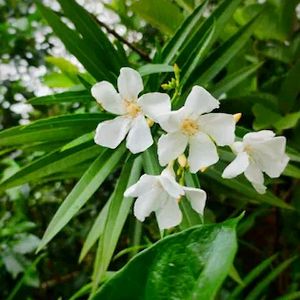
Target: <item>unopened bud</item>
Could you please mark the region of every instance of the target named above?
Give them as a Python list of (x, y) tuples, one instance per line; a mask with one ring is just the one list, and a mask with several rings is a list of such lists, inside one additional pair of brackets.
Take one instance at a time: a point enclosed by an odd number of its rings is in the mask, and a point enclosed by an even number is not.
[(234, 114), (233, 117), (236, 123), (239, 121), (242, 115), (241, 113), (236, 113), (238, 114)]
[(152, 127), (154, 123), (154, 120), (153, 120), (149, 118), (147, 118), (147, 123), (149, 127)]
[(181, 154), (178, 158), (177, 160), (179, 165), (183, 168), (185, 168), (187, 164), (187, 159), (185, 155), (183, 154)]

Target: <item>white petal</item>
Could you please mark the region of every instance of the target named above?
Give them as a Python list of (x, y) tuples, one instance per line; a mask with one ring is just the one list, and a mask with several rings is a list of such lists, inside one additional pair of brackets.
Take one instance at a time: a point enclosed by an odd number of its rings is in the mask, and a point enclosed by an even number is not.
[(288, 162), (288, 158), (285, 153), (286, 138), (281, 136), (282, 137), (275, 137), (265, 141), (251, 144), (250, 147), (252, 146), (253, 150), (251, 151), (251, 155), (254, 159), (256, 163), (262, 171), (266, 173), (272, 178), (279, 177), (285, 168)]
[(263, 184), (264, 180), (264, 177), (262, 172), (255, 163), (251, 162), (250, 163), (244, 173), (247, 179), (252, 183), (259, 184)]
[(106, 81), (102, 81), (102, 82), (97, 83), (93, 86), (91, 90), (92, 96), (96, 99), (99, 104), (101, 104), (104, 109), (109, 112), (120, 115), (125, 113), (125, 108), (123, 104), (123, 101), (120, 96), (115, 89), (112, 84)]
[(201, 115), (201, 114), (210, 112), (214, 109), (219, 107), (219, 101), (214, 98), (209, 92), (202, 87), (198, 86), (193, 86), (192, 90), (188, 96), (184, 106), (191, 112), (194, 114)]
[(197, 135), (191, 137), (189, 143), (189, 152), (188, 161), (190, 168), (191, 173), (195, 173), (201, 169), (209, 166), (216, 163), (219, 159), (215, 144), (212, 141), (206, 134), (202, 133), (198, 133)]
[(150, 212), (156, 211), (158, 210), (161, 204), (160, 199), (162, 191), (163, 190), (157, 189), (152, 189), (147, 191), (136, 199), (134, 206), (134, 214), (136, 218), (142, 222), (152, 213)]
[(164, 170), (159, 178), (161, 184), (165, 191), (172, 197), (177, 199), (182, 195), (184, 195), (184, 191), (182, 186), (178, 184), (173, 176), (166, 170)]
[(268, 140), (274, 137), (275, 135), (275, 133), (273, 131), (269, 130), (260, 130), (262, 131), (255, 132), (251, 132), (246, 134), (243, 138), (244, 141), (248, 143), (263, 141)]
[(152, 189), (158, 186), (158, 181), (157, 176), (154, 176), (145, 174), (140, 177), (140, 178), (137, 182), (128, 188), (127, 189), (124, 194), (125, 197), (137, 197), (141, 195), (147, 191), (147, 190)]
[(167, 229), (174, 227), (181, 223), (182, 218), (182, 214), (177, 201), (175, 198), (168, 197), (165, 201), (164, 205), (159, 209), (156, 212), (156, 216), (158, 224), (160, 230)]
[(95, 143), (102, 146), (114, 149), (120, 144), (125, 137), (130, 127), (131, 121), (130, 119), (122, 116), (118, 117), (115, 118), (115, 119), (102, 122), (97, 126), (96, 133), (94, 139)]
[(222, 176), (224, 178), (233, 178), (243, 173), (247, 168), (249, 164), (249, 157), (247, 153), (245, 152), (240, 152), (236, 157), (224, 170)]
[(204, 132), (213, 138), (217, 145), (221, 146), (230, 145), (234, 142), (235, 136), (234, 131), (235, 133), (235, 123), (233, 115), (229, 114), (219, 113), (213, 113), (200, 116), (199, 121), (200, 130)]
[(139, 73), (133, 69), (126, 67), (122, 68), (121, 68), (119, 77), (118, 78), (118, 89), (122, 99), (129, 100), (135, 100), (138, 98), (138, 94), (143, 90), (143, 82), (141, 77)]
[(158, 122), (159, 118), (160, 115), (168, 113), (171, 111), (171, 104), (169, 95), (164, 93), (154, 92), (156, 93), (151, 93), (145, 94), (138, 99), (138, 103), (142, 108), (143, 111), (146, 116), (152, 119), (156, 122)]
[(175, 159), (180, 155), (183, 153), (186, 148), (188, 140), (187, 136), (179, 132), (175, 132), (173, 133), (169, 133), (161, 136), (158, 141), (158, 151), (159, 163), (163, 166), (167, 164), (171, 161)]
[(184, 187), (184, 190), (188, 200), (190, 201), (191, 205), (194, 210), (202, 215), (203, 215), (204, 210), (207, 196), (205, 191), (201, 189), (189, 187)]
[(188, 116), (188, 113), (184, 107), (180, 109), (179, 110), (170, 112), (171, 113), (161, 114), (159, 117), (159, 124), (163, 130), (164, 130), (170, 133), (173, 132), (179, 131), (181, 128), (182, 121)]
[(264, 183), (264, 179), (262, 171), (257, 167), (255, 163), (251, 162), (247, 168), (244, 173), (246, 177), (251, 183), (252, 185), (258, 193), (262, 194), (266, 192), (266, 188), (263, 183)]
[(266, 186), (263, 184), (261, 184), (251, 183), (255, 190), (260, 194), (264, 194), (266, 191)]
[(129, 131), (129, 133), (126, 140), (126, 147), (134, 154), (145, 151), (148, 148), (153, 144), (153, 141), (150, 129), (143, 115), (139, 115), (133, 120), (132, 127)]

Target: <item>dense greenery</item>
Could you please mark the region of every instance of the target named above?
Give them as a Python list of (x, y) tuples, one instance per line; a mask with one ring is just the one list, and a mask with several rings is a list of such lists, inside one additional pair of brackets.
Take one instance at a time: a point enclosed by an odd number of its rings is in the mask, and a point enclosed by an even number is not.
[[(11, 62), (35, 67), (47, 65), (47, 72), (43, 77), (43, 83), (53, 90), (53, 94), (40, 97), (31, 89), (23, 85), (21, 78), (6, 78), (0, 86), (0, 164), (1, 168), (0, 197), (0, 298), (7, 299), (203, 299), (300, 299), (300, 262), (297, 256), (299, 249), (300, 142), (299, 131), (300, 23), (296, 16), (298, 0), (243, 0), (175, 0), (147, 0), (131, 1), (117, 0), (105, 5), (105, 9), (116, 13), (126, 30), (122, 36), (87, 10), (87, 4), (80, 5), (74, 0), (59, 0), (59, 12), (38, 1), (24, 1), (9, 1), (0, 8), (1, 67)], [(90, 93), (92, 85), (105, 79), (115, 86), (121, 68), (126, 66), (138, 70), (144, 80), (145, 92), (167, 92), (172, 99), (172, 108), (180, 108), (193, 85), (202, 85), (221, 101), (221, 112), (243, 113), (235, 133), (239, 138), (251, 130), (271, 129), (278, 135), (286, 135), (289, 163), (280, 179), (266, 179), (267, 193), (259, 195), (242, 175), (228, 181), (220, 176), (233, 156), (228, 147), (219, 149), (220, 162), (195, 175), (178, 167), (178, 173), (187, 186), (203, 188), (208, 195), (203, 217), (194, 212), (185, 200), (181, 202), (184, 218), (180, 226), (160, 232), (153, 214), (142, 224), (132, 214), (133, 198), (124, 198), (124, 191), (144, 173), (158, 175), (161, 171), (155, 145), (141, 154), (131, 154), (123, 144), (113, 150), (96, 145), (93, 140), (95, 128), (100, 122), (112, 119), (112, 115), (102, 110)], [(25, 114), (17, 114), (11, 108), (18, 100), (17, 93), (35, 108), (29, 113), (30, 125), (17, 125)], [(56, 35), (80, 63), (74, 64), (71, 56), (55, 57), (52, 50)], [(53, 30), (42, 30), (44, 47), (40, 47), (34, 38), (34, 31), (47, 25)], [(160, 129), (155, 124), (151, 130), (155, 135)], [(132, 35), (141, 37), (132, 42)]]

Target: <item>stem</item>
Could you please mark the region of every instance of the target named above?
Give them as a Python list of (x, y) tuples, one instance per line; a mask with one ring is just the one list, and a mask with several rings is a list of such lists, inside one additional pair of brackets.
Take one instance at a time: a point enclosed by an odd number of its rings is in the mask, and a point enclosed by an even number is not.
[(131, 49), (135, 52), (139, 54), (141, 58), (148, 62), (151, 62), (151, 59), (147, 53), (142, 50), (138, 48), (134, 45), (118, 34), (115, 30), (111, 28), (106, 24), (99, 20), (94, 16), (93, 16), (95, 20), (100, 26), (105, 28), (107, 31), (107, 32), (111, 34), (115, 37), (120, 41), (125, 44)]

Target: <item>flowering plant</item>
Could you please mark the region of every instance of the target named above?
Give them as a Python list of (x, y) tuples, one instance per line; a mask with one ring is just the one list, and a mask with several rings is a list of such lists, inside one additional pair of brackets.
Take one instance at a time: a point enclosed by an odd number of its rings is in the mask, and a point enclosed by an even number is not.
[[(96, 144), (114, 149), (118, 146), (128, 133), (126, 147), (133, 153), (143, 152), (153, 144), (150, 128), (152, 121), (157, 122), (166, 133), (160, 136), (157, 143), (159, 162), (161, 166), (169, 165), (159, 176), (143, 175), (137, 183), (127, 189), (124, 193), (125, 197), (137, 197), (134, 207), (134, 214), (142, 222), (154, 210), (157, 219), (158, 225), (161, 230), (177, 226), (182, 221), (182, 215), (178, 203), (183, 195), (187, 196), (193, 209), (199, 213), (203, 214), (206, 197), (205, 191), (196, 188), (180, 185), (176, 182), (173, 167), (175, 159), (177, 160), (181, 171), (195, 173), (217, 163), (219, 158), (216, 146), (229, 146), (237, 156), (225, 169), (222, 175), (223, 178), (232, 178), (244, 172), (246, 177), (251, 183), (258, 193), (265, 193), (266, 188), (263, 184), (263, 172), (273, 178), (279, 177), (285, 168), (289, 160), (285, 152), (286, 137), (276, 137), (272, 131), (263, 130), (259, 132), (249, 133), (244, 136), (243, 142), (235, 141), (235, 123), (240, 118), (240, 114), (233, 115), (221, 113), (209, 113), (214, 109), (219, 108), (220, 102), (201, 86), (194, 86), (189, 94), (183, 107), (175, 111), (171, 111), (171, 104), (169, 94), (159, 93), (149, 93), (137, 98), (143, 87), (142, 79), (138, 72), (130, 68), (121, 68), (118, 80), (119, 95), (109, 82), (103, 81), (95, 84), (92, 88), (92, 94), (100, 105), (109, 112), (122, 115), (112, 120), (102, 122), (98, 125), (94, 139)], [(188, 147), (188, 157), (186, 162), (185, 153)]]

